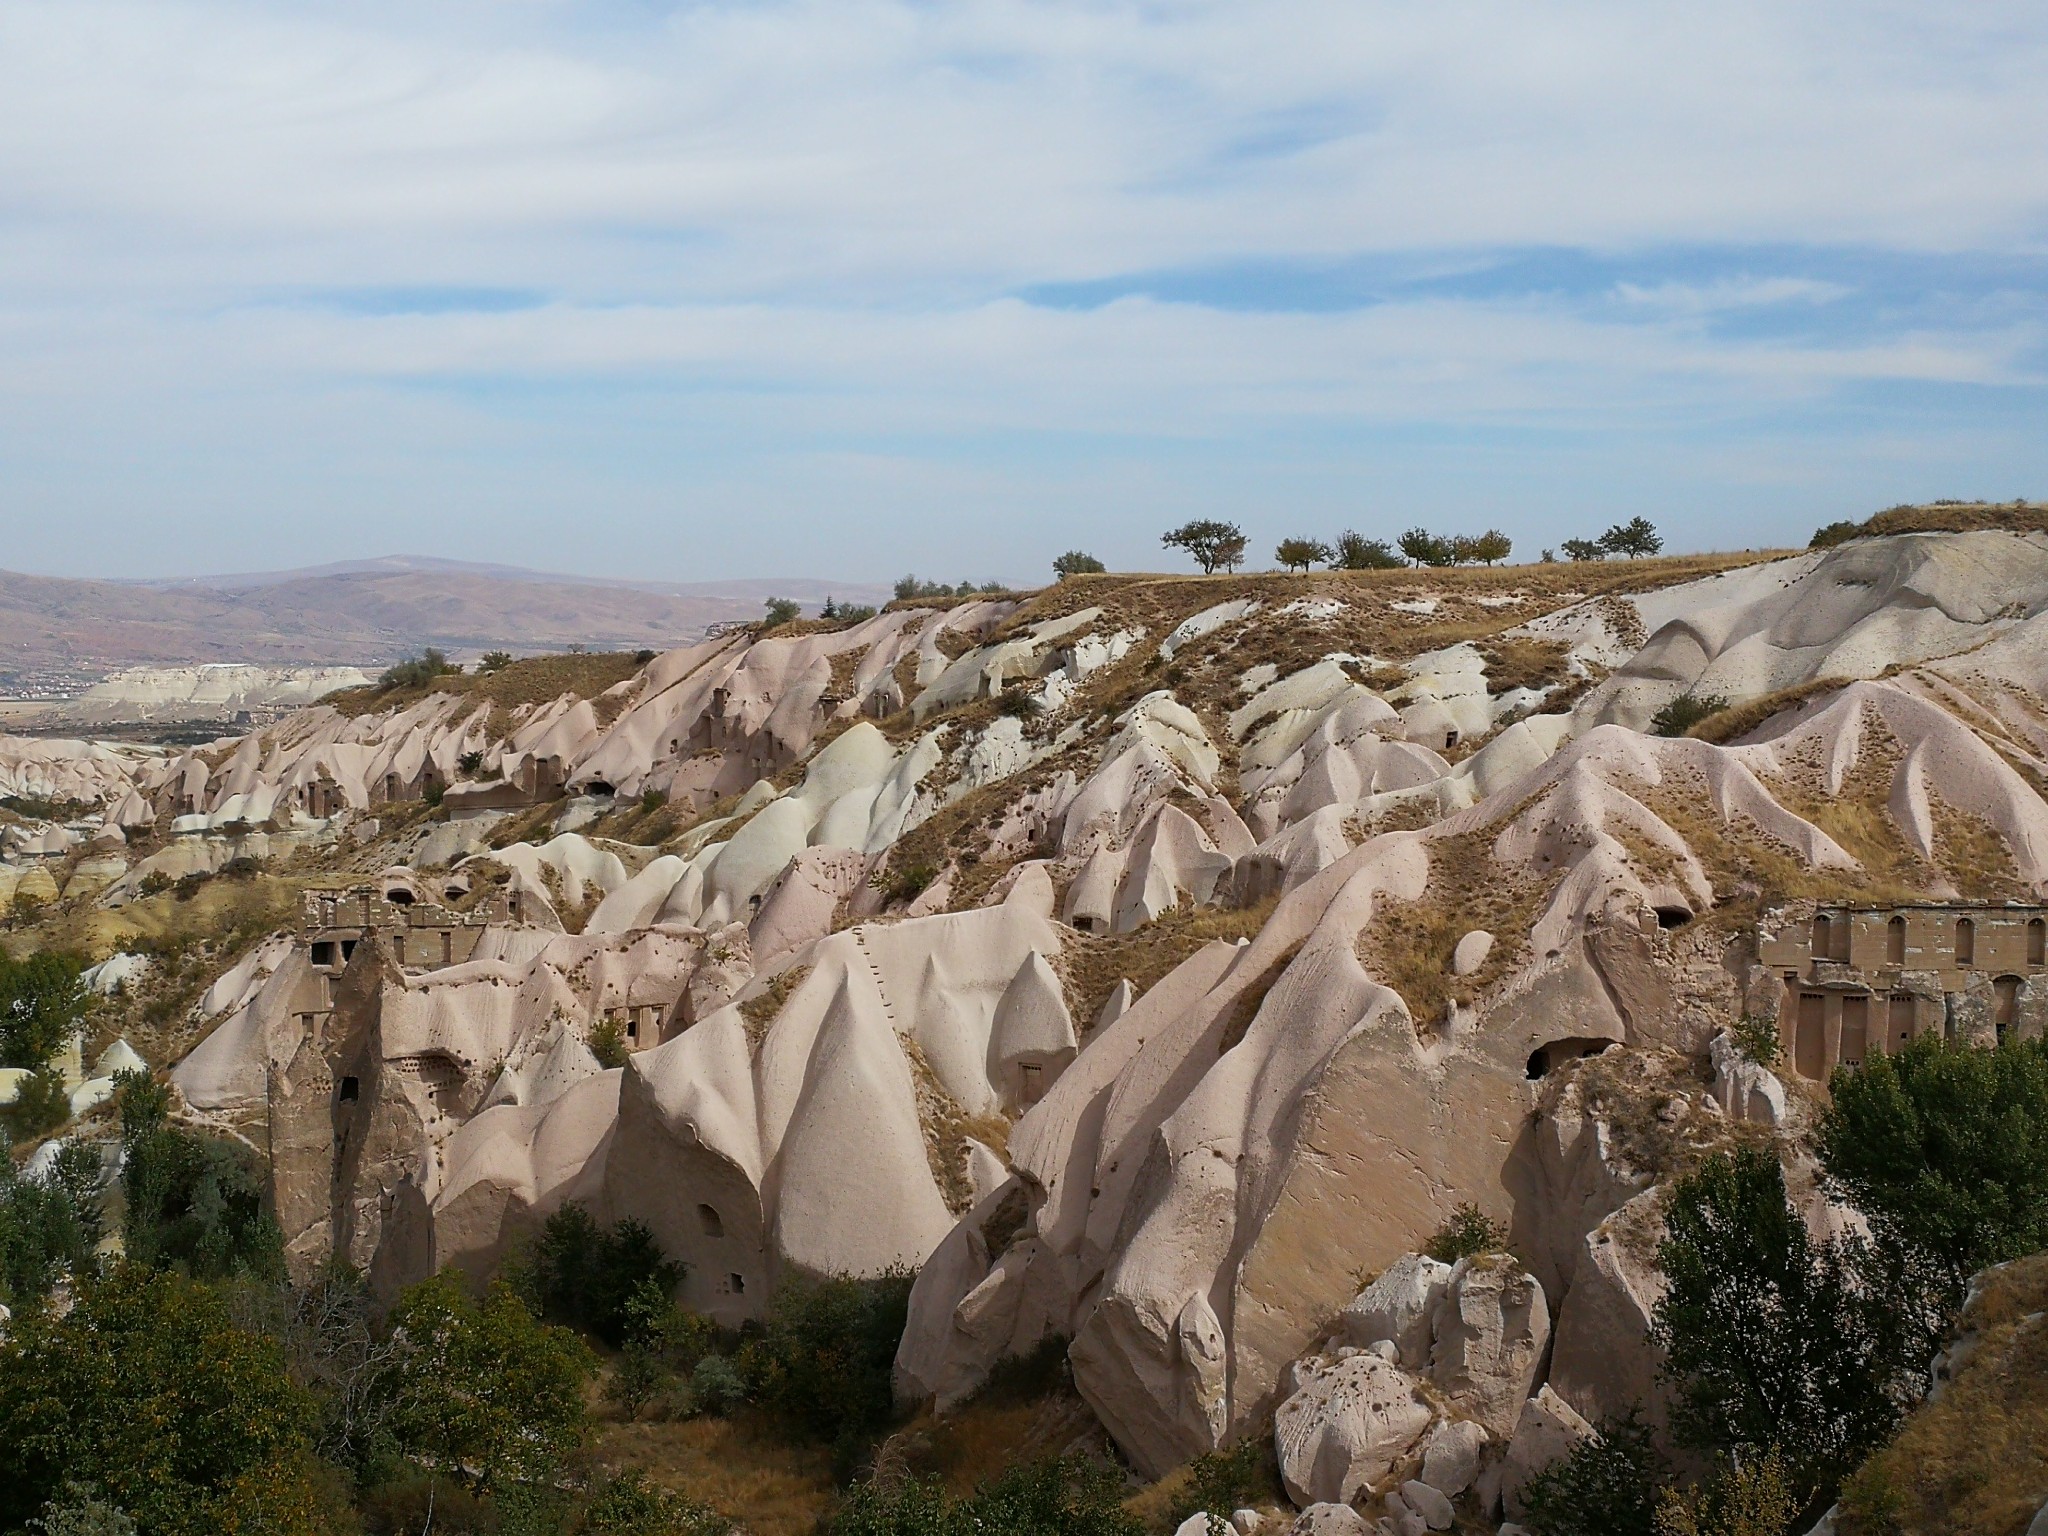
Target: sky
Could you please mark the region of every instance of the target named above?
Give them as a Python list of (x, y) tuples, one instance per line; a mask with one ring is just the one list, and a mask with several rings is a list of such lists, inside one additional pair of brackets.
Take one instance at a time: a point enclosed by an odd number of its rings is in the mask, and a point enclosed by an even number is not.
[(668, 581), (753, 576), (1044, 580), (1053, 554), (1081, 547), (1118, 568), (1172, 568), (1158, 534), (1191, 516), (1239, 521), (1261, 565), (1280, 536), (1503, 529), (1523, 554), (1645, 514), (1678, 550), (1803, 543), (1816, 524), (1932, 497), (2048, 498), (2048, 12), (2040, 2), (1380, 3), (1376, 0), (917, 0), (584, 0), (0, 1), (0, 568), (89, 577), (271, 569), (402, 552)]

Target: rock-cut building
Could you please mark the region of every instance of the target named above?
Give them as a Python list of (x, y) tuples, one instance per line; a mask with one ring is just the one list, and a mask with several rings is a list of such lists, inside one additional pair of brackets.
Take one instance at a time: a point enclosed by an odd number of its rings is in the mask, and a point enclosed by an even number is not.
[(1823, 1081), (1839, 1065), (1857, 1065), (1873, 1052), (1894, 1052), (1924, 1034), (1984, 1045), (2011, 1037), (2038, 1037), (2048, 1030), (2048, 906), (1916, 903), (1885, 906), (1836, 906), (1767, 915), (1758, 932), (1758, 960), (1783, 983), (1778, 1026), (1784, 1059), (1800, 1077)]

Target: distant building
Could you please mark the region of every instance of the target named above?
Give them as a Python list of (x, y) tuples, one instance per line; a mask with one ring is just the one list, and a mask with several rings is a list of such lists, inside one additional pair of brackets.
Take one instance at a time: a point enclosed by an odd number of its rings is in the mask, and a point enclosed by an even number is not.
[(1758, 960), (1783, 981), (1778, 1030), (1785, 1059), (1799, 1076), (1824, 1081), (1837, 1065), (1856, 1065), (1873, 1051), (1893, 1052), (1924, 1033), (1985, 1045), (2009, 1036), (2036, 1037), (2048, 1030), (2048, 906), (1916, 903), (1890, 906), (1820, 906), (1811, 916), (1767, 913), (1758, 930)]

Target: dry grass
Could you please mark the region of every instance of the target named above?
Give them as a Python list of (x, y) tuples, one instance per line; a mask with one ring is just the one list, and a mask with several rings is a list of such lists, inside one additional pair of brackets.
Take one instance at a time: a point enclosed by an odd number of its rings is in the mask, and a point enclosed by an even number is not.
[(2036, 503), (1993, 503), (1955, 501), (1929, 504), (1897, 506), (1872, 516), (1859, 526), (1859, 533), (1869, 536), (1936, 531), (1950, 532), (1996, 530), (2019, 532), (2048, 532), (2048, 506)]
[(601, 1425), (593, 1447), (599, 1460), (614, 1470), (638, 1470), (651, 1481), (706, 1503), (740, 1522), (751, 1536), (810, 1536), (838, 1505), (830, 1448), (793, 1442), (777, 1426), (751, 1413), (729, 1418), (700, 1417), (671, 1423), (612, 1422)]
[[(1469, 1004), (1509, 973), (1526, 954), (1528, 931), (1545, 895), (1546, 885), (1520, 870), (1498, 866), (1490, 852), (1496, 828), (1433, 840), (1429, 845), (1430, 879), (1427, 894), (1417, 902), (1400, 902), (1383, 895), (1376, 901), (1373, 919), (1357, 938), (1356, 954), (1369, 974), (1401, 995), (1419, 1032), (1440, 1023), (1450, 1003)], [(1484, 964), (1470, 976), (1458, 977), (1451, 974), (1451, 956), (1460, 938), (1477, 928), (1493, 933), (1496, 941)]]
[(1842, 1536), (2022, 1536), (2048, 1492), (2048, 1318), (2048, 1253), (2017, 1261), (1995, 1280), (1972, 1317), (1982, 1332), (1978, 1346), (1939, 1401), (1916, 1411), (1893, 1443), (1858, 1471), (1845, 1488), (1838, 1528)]
[(1541, 689), (1569, 682), (1566, 661), (1569, 648), (1561, 642), (1520, 636), (1499, 636), (1480, 645), (1479, 649), (1487, 665), (1487, 685), (1490, 692), (1497, 695), (1519, 688)]
[(1770, 693), (1753, 700), (1717, 711), (1691, 727), (1685, 734), (1693, 738), (1724, 745), (1735, 741), (1755, 730), (1773, 717), (1808, 700), (1826, 696), (1848, 685), (1845, 679), (1817, 679)]
[(757, 1053), (776, 1016), (791, 995), (800, 987), (811, 971), (810, 965), (793, 965), (774, 976), (762, 992), (738, 1004), (752, 1051)]
[[(406, 708), (437, 693), (491, 703), (493, 729), (509, 724), (509, 713), (520, 706), (544, 703), (566, 695), (595, 700), (612, 687), (634, 675), (643, 665), (632, 652), (549, 655), (522, 659), (489, 674), (446, 674), (429, 685), (385, 690), (373, 686), (331, 693), (321, 701), (349, 718)], [(604, 701), (611, 705), (614, 718), (623, 706), (623, 701)]]
[(1055, 965), (1061, 977), (1067, 1005), (1079, 1031), (1087, 1032), (1119, 981), (1128, 979), (1139, 996), (1207, 943), (1219, 939), (1229, 942), (1256, 936), (1278, 902), (1277, 896), (1244, 909), (1176, 907), (1141, 929), (1129, 933), (1099, 936), (1076, 933), (1066, 935)]
[(911, 1066), (920, 1126), (924, 1136), (929, 1169), (946, 1205), (958, 1217), (972, 1206), (975, 1193), (968, 1175), (969, 1140), (981, 1140), (1006, 1153), (1010, 1122), (994, 1115), (970, 1116), (945, 1088), (917, 1041), (904, 1034), (898, 1039)]

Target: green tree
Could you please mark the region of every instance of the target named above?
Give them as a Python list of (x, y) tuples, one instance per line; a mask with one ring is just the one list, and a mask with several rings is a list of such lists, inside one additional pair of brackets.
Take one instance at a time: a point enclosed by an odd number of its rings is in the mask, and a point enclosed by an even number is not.
[(1063, 579), (1072, 575), (1105, 572), (1106, 568), (1102, 562), (1092, 555), (1079, 550), (1070, 550), (1056, 557), (1051, 565), (1057, 578)]
[(586, 1348), (569, 1331), (539, 1322), (508, 1283), (494, 1282), (480, 1302), (472, 1298), (451, 1269), (403, 1291), (390, 1317), (390, 1330), (405, 1346), (384, 1373), (380, 1394), (390, 1406), (390, 1426), (398, 1444), (429, 1467), (484, 1492), (548, 1482), (581, 1443), (587, 1424), (582, 1388), (594, 1365)]
[(2048, 1042), (2008, 1040), (1992, 1050), (1949, 1043), (1925, 1034), (1896, 1053), (1871, 1055), (1859, 1070), (1835, 1074), (1832, 1102), (1821, 1121), (1818, 1150), (1832, 1184), (1869, 1219), (1880, 1240), (1917, 1251), (1938, 1267), (1951, 1302), (1959, 1302), (1966, 1277), (1985, 1266), (2048, 1247)]
[(126, 1207), (122, 1232), (127, 1257), (144, 1266), (177, 1269), (203, 1280), (240, 1275), (269, 1280), (283, 1276), (282, 1236), (265, 1204), (263, 1175), (254, 1155), (237, 1142), (170, 1124), (166, 1116), (167, 1090), (140, 1071), (117, 1075), (124, 1150), (122, 1186)]
[(1403, 563), (1387, 541), (1367, 538), (1351, 529), (1338, 536), (1336, 547), (1336, 562), (1341, 568), (1354, 570), (1399, 568)]
[(377, 684), (380, 691), (428, 686), (441, 676), (460, 673), (462, 669), (437, 648), (427, 647), (419, 655), (405, 658), (382, 673)]
[(1471, 553), (1473, 558), (1490, 566), (1508, 558), (1512, 551), (1512, 540), (1498, 529), (1489, 529), (1471, 541)]
[(796, 600), (771, 596), (764, 601), (765, 616), (762, 627), (765, 632), (793, 622), (801, 617), (801, 606)]
[(723, 1536), (732, 1529), (732, 1522), (706, 1507), (673, 1492), (651, 1484), (634, 1472), (606, 1479), (586, 1503), (578, 1530), (584, 1536)]
[(1633, 1407), (1620, 1418), (1603, 1422), (1593, 1435), (1531, 1478), (1522, 1488), (1523, 1522), (1536, 1536), (1654, 1536), (1658, 1494), (1667, 1471), (1651, 1430)]
[(1623, 554), (1631, 558), (1659, 553), (1663, 545), (1662, 537), (1647, 519), (1638, 516), (1626, 523), (1612, 526), (1601, 536), (1600, 545), (1606, 552)]
[(1113, 1466), (1077, 1457), (1055, 1457), (1012, 1467), (963, 1500), (950, 1497), (941, 1481), (912, 1478), (894, 1481), (877, 1479), (853, 1488), (830, 1525), (831, 1536), (976, 1536), (997, 1532), (1005, 1536), (1139, 1536), (1144, 1527), (1122, 1506), (1122, 1478)]
[(511, 665), (514, 659), (510, 652), (500, 649), (484, 652), (477, 665), (477, 669), (480, 674), (488, 674), (498, 672)]
[(1282, 540), (1277, 547), (1275, 557), (1285, 569), (1305, 571), (1315, 563), (1332, 563), (1336, 558), (1336, 553), (1328, 544), (1313, 538), (1293, 537)]
[(1450, 542), (1418, 527), (1409, 529), (1400, 536), (1397, 542), (1402, 553), (1417, 566), (1446, 567), (1454, 562), (1454, 552)]
[(1805, 1529), (1805, 1522), (1797, 1520), (1802, 1508), (1795, 1469), (1783, 1453), (1773, 1446), (1759, 1454), (1721, 1462), (1710, 1476), (1691, 1489), (1666, 1489), (1656, 1513), (1655, 1536), (1784, 1536), (1793, 1528)]
[(775, 1294), (759, 1335), (744, 1346), (739, 1363), (753, 1399), (808, 1437), (851, 1443), (882, 1429), (893, 1413), (892, 1368), (905, 1325), (912, 1276), (900, 1272), (872, 1278), (789, 1279)]
[(251, 1509), (301, 1481), (314, 1410), (306, 1393), (291, 1381), (276, 1342), (236, 1326), (221, 1294), (183, 1277), (123, 1264), (104, 1276), (83, 1278), (68, 1313), (38, 1307), (17, 1315), (0, 1347), (0, 1529), (17, 1529), (55, 1500), (61, 1509), (74, 1482), (89, 1480), (147, 1536), (214, 1536), (223, 1531), (250, 1530)]
[(614, 1347), (622, 1345), (632, 1322), (631, 1303), (645, 1285), (663, 1296), (672, 1296), (684, 1275), (684, 1266), (667, 1258), (647, 1225), (629, 1217), (607, 1228), (577, 1202), (567, 1202), (548, 1218), (516, 1269), (515, 1280), (526, 1300), (547, 1321), (592, 1332)]
[(19, 1310), (41, 1300), (64, 1274), (85, 1274), (102, 1233), (103, 1216), (98, 1188), (100, 1170), (97, 1149), (75, 1142), (59, 1148), (49, 1174), (34, 1180), (16, 1170), (11, 1160), (0, 1155), (0, 1304)]
[(1673, 1190), (1659, 1260), (1669, 1285), (1654, 1314), (1653, 1336), (1666, 1353), (1665, 1373), (1675, 1387), (1671, 1424), (1679, 1443), (1716, 1454), (1754, 1454), (1769, 1446), (1794, 1447), (1801, 1486), (1824, 1497), (1853, 1465), (1891, 1431), (1925, 1368), (1925, 1358), (1907, 1359), (1887, 1347), (1895, 1338), (1883, 1315), (1894, 1305), (1876, 1254), (1852, 1238), (1816, 1244), (1788, 1200), (1776, 1157), (1747, 1148), (1712, 1158)]
[(1502, 1250), (1506, 1241), (1506, 1233), (1500, 1224), (1484, 1214), (1476, 1204), (1468, 1202), (1459, 1205), (1432, 1237), (1425, 1249), (1428, 1256), (1442, 1263), (1454, 1263), (1463, 1258)]
[(80, 980), (82, 961), (68, 952), (43, 950), (16, 961), (0, 948), (0, 1066), (33, 1069), (46, 1065), (82, 1025), (86, 999)]
[(1698, 695), (1686, 693), (1668, 702), (1653, 715), (1650, 724), (1652, 734), (1664, 737), (1682, 737), (1696, 725), (1727, 708), (1730, 700), (1719, 694)]
[(63, 1126), (71, 1117), (69, 1092), (63, 1074), (54, 1067), (46, 1067), (33, 1073), (18, 1086), (14, 1103), (0, 1113), (0, 1121), (4, 1121), (14, 1140), (25, 1140), (44, 1136)]
[(1567, 559), (1574, 562), (1590, 562), (1604, 559), (1608, 551), (1601, 541), (1581, 538), (1570, 538), (1563, 541), (1561, 547)]
[(1190, 521), (1162, 535), (1162, 545), (1184, 549), (1195, 559), (1206, 575), (1220, 568), (1234, 570), (1244, 557), (1247, 541), (1242, 529), (1232, 523), (1214, 519), (1199, 519)]

